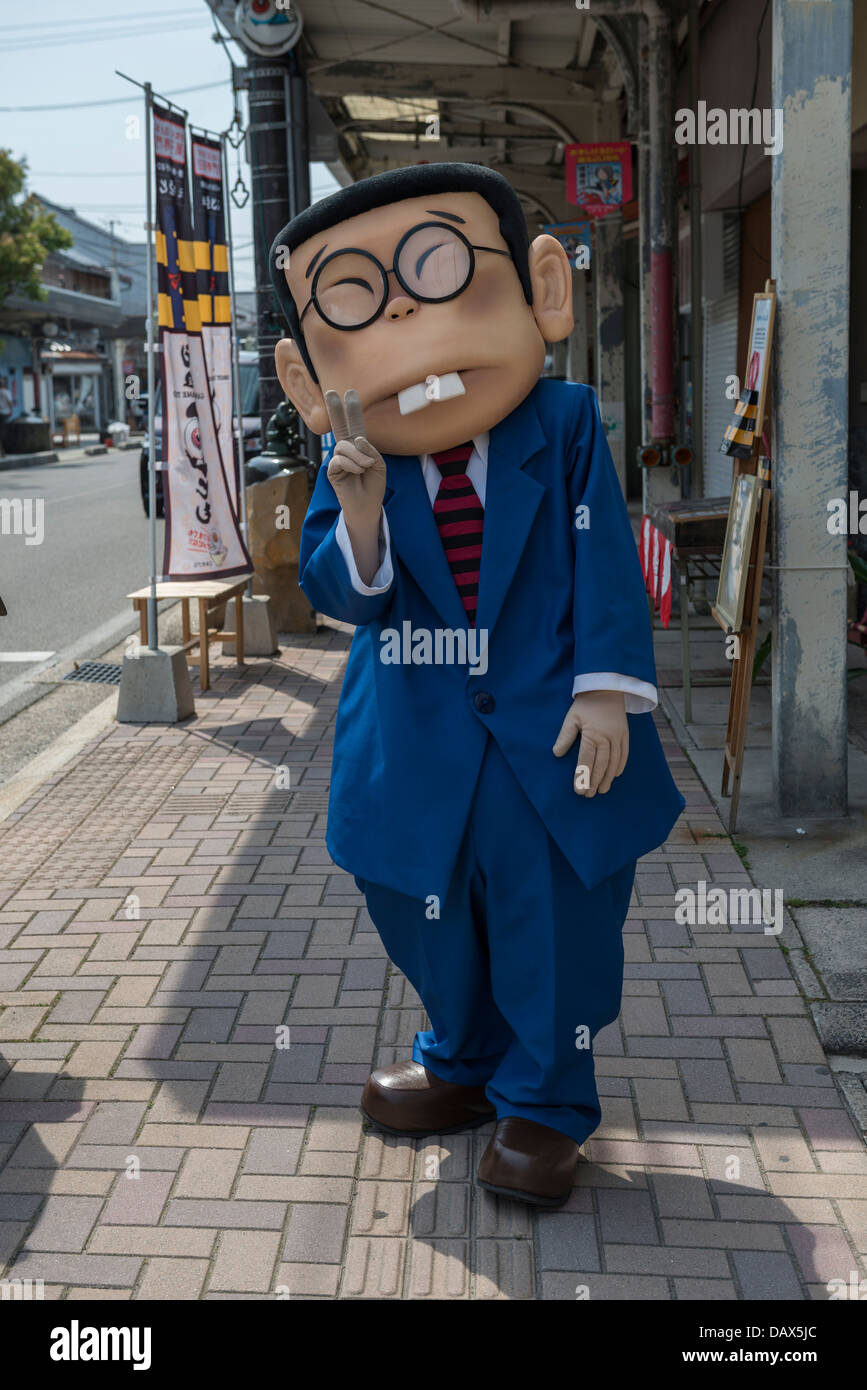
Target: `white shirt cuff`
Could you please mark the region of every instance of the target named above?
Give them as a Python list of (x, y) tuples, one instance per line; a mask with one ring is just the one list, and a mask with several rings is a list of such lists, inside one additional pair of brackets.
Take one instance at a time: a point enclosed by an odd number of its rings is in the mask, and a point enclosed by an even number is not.
[(625, 709), (627, 714), (641, 714), (651, 712), (658, 704), (657, 688), (652, 684), (611, 672), (583, 674), (574, 678), (573, 696), (580, 693), (598, 690), (614, 690), (623, 692), (626, 696)]
[(393, 569), (390, 548), (390, 539), (387, 520), (384, 511), (381, 513), (380, 534), (380, 566), (369, 585), (364, 584), (359, 575), (344, 517), (341, 510), (335, 529), (335, 539), (346, 563), (351, 584), (354, 590), (364, 595), (375, 595), (386, 591), (393, 582)]

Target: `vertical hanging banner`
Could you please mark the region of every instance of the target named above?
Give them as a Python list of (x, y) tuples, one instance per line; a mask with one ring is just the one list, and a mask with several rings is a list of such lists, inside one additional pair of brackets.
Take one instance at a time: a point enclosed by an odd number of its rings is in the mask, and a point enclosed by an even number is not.
[(238, 515), (239, 464), (234, 458), (232, 419), (233, 409), (231, 337), (232, 332), (225, 213), (225, 192), (223, 184), (222, 151), (219, 142), (191, 131), (190, 140), (194, 242), (193, 247), (201, 328), (215, 421), (234, 512)]
[(186, 123), (182, 116), (153, 103), (153, 126), (156, 184), (156, 245), (159, 337), (161, 348), (163, 475), (166, 526), (163, 574), (168, 580), (210, 579), (248, 573), (253, 568), (240, 532), (216, 426), (204, 350), (195, 263), (186, 156)]
[(565, 147), (566, 197), (570, 204), (581, 207), (587, 217), (602, 218), (632, 200), (632, 169), (631, 146), (629, 142), (617, 141), (604, 143), (570, 144)]

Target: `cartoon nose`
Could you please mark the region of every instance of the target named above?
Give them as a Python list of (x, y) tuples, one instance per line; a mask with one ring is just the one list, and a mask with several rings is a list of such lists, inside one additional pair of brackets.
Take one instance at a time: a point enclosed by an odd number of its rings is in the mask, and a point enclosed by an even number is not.
[(388, 319), (397, 320), (403, 319), (413, 314), (418, 307), (417, 302), (411, 299), (403, 293), (393, 295), (386, 306), (385, 315)]

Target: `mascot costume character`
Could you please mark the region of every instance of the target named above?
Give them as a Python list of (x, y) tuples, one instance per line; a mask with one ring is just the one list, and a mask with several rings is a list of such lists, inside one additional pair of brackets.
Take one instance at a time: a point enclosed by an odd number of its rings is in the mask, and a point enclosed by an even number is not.
[(554, 1208), (568, 1200), (580, 1146), (601, 1122), (591, 1040), (620, 1013), (623, 935), (637, 857), (662, 844), (684, 806), (668, 770), (651, 713), (658, 699), (649, 618), (637, 551), (594, 393), (585, 385), (541, 378), (546, 348), (572, 331), (572, 274), (564, 248), (549, 234), (529, 240), (519, 200), (503, 176), (482, 166), (454, 163), (391, 170), (342, 189), (300, 213), (277, 237), (270, 252), (271, 277), (290, 332), (275, 349), (279, 381), (312, 432), (335, 434), (334, 454), (320, 470), (301, 538), (300, 585), (317, 611), (355, 626), (337, 717), (327, 836), (332, 859), (354, 876), (387, 953), (420, 994), (431, 1025), (416, 1035), (411, 1059), (372, 1072), (360, 1099), (364, 1115), (388, 1133), (420, 1137), (496, 1122), (477, 1172), (482, 1187), (506, 1197)]

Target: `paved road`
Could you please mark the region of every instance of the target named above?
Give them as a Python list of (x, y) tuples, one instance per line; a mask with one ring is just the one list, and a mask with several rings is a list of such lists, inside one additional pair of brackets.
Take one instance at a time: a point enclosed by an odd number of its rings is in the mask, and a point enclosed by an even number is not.
[[(54, 465), (41, 465), (0, 472), (0, 499), (22, 499), (27, 530), (33, 531), (41, 500), (44, 510), (44, 535), (40, 543), (27, 543), (24, 534), (14, 534), (6, 509), (0, 509), (0, 591), (9, 614), (0, 620), (0, 719), (29, 702), (32, 678), (61, 655), (66, 659), (99, 656), (133, 628), (132, 613), (124, 594), (145, 582), (149, 572), (148, 533), (138, 489), (138, 449), (91, 458), (80, 454)], [(158, 555), (162, 554), (163, 522), (158, 523)], [(10, 654), (29, 656), (29, 660), (9, 660)]]

